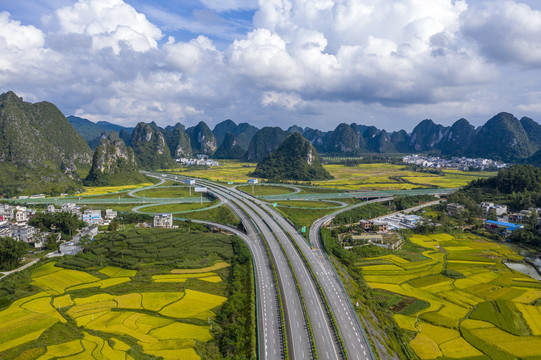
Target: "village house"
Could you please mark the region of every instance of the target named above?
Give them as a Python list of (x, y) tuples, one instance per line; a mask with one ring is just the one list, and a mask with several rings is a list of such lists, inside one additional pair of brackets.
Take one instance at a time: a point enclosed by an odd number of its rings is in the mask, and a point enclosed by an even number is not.
[(82, 220), (88, 224), (89, 225), (100, 224), (102, 219), (101, 216), (101, 210), (96, 210), (88, 209), (83, 211)]
[(154, 227), (163, 228), (173, 228), (173, 215), (170, 213), (167, 214), (165, 213), (163, 214), (158, 214), (154, 216)]

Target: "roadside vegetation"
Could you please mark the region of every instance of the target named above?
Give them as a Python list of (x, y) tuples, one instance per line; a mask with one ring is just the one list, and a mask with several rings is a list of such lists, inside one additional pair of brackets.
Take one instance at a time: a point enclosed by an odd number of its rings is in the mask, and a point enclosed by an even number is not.
[(219, 223), (229, 225), (236, 227), (240, 226), (241, 222), (233, 212), (227, 205), (221, 205), (221, 206), (206, 210), (199, 211), (180, 214), (178, 216), (182, 218), (207, 221)]
[[(295, 189), (290, 187), (285, 186), (281, 186), (265, 185), (257, 184), (259, 185), (254, 185), (254, 191), (253, 196), (275, 195), (295, 193)], [(238, 190), (243, 191), (247, 193), (252, 194), (252, 185), (244, 185), (236, 187)]]
[(217, 201), (208, 201), (207, 197), (203, 203), (196, 202), (198, 203), (180, 203), (164, 204), (144, 207), (139, 210), (146, 213), (179, 213), (181, 216), (184, 211), (189, 212), (195, 210), (207, 208), (216, 205)]
[(159, 186), (146, 190), (137, 191), (137, 192), (133, 194), (139, 197), (160, 198), (188, 197), (198, 197), (199, 194), (195, 193), (193, 187), (191, 190), (191, 194), (188, 186), (184, 186), (179, 184), (179, 186)]
[(28, 247), (26, 243), (18, 241), (10, 237), (0, 237), (0, 270), (4, 271), (8, 271), (12, 270), (16, 268), (20, 265), (21, 258), (27, 253)]

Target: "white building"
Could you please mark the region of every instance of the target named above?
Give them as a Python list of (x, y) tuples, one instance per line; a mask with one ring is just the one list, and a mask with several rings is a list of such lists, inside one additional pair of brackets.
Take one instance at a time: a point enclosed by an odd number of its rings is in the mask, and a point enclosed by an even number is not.
[(88, 209), (83, 212), (82, 219), (85, 222), (90, 225), (99, 224), (101, 221), (101, 210), (94, 210)]
[(106, 209), (105, 214), (105, 218), (107, 219), (111, 219), (111, 220), (117, 217), (117, 212), (112, 210), (113, 209)]
[(500, 216), (507, 213), (507, 209), (508, 210), (506, 205), (495, 205), (494, 203), (488, 202), (483, 202), (480, 204), (483, 214), (486, 216), (492, 215), (496, 216)]
[(16, 213), (15, 214), (15, 219), (17, 223), (24, 223), (28, 220), (26, 208), (22, 207), (24, 208), (17, 209)]
[(29, 242), (33, 242), (33, 239), (36, 232), (35, 228), (32, 227), (25, 224), (26, 225), (14, 225), (10, 228), (11, 232), (11, 237), (12, 237), (20, 241), (23, 241), (27, 243)]
[(167, 228), (172, 228), (173, 226), (173, 215), (170, 213), (166, 214), (159, 214), (155, 215), (154, 220), (154, 227)]
[(49, 213), (53, 213), (55, 212), (55, 208), (54, 205), (48, 205), (47, 212)]
[(80, 215), (80, 211), (79, 207), (77, 207), (75, 203), (66, 203), (64, 204), (63, 204), (60, 211), (69, 213), (74, 214), (78, 216)]
[(72, 241), (68, 241), (70, 242), (66, 242), (59, 245), (59, 252), (63, 255), (75, 255), (80, 252), (82, 248), (79, 244)]

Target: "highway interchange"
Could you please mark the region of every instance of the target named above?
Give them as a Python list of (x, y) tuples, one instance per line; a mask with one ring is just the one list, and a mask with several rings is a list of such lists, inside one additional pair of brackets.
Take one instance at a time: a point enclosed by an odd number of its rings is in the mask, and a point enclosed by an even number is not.
[[(232, 208), (241, 221), (248, 235), (243, 237), (250, 247), (254, 256), (258, 289), (271, 289), (273, 293), (258, 294), (259, 326), (265, 329), (264, 335), (259, 329), (259, 355), (261, 359), (276, 359), (285, 357), (284, 346), (287, 341), (289, 359), (298, 359), (316, 358), (320, 359), (352, 359), (361, 360), (375, 359), (365, 335), (363, 328), (345, 290), (328, 257), (322, 248), (319, 237), (319, 229), (339, 213), (353, 208), (346, 207), (316, 221), (310, 229), (308, 243), (303, 236), (293, 225), (271, 206), (267, 203), (234, 188), (227, 187), (208, 180), (196, 179), (197, 185), (206, 186), (211, 194)], [(283, 306), (286, 334), (282, 334), (278, 314), (278, 290), (280, 288)], [(353, 207), (360, 206), (373, 202), (392, 200), (386, 192), (374, 194), (363, 192), (364, 197), (376, 196), (381, 198), (354, 205)], [(184, 177), (154, 173), (153, 176), (183, 183)], [(273, 269), (269, 261), (274, 262), (278, 281), (278, 288), (273, 281)], [(332, 315), (336, 321), (337, 329), (333, 324)], [(281, 351), (269, 351), (272, 347)], [(265, 311), (274, 311), (269, 315)], [(295, 277), (299, 286), (297, 290)]]
[[(267, 202), (236, 189), (203, 179), (196, 179), (196, 185), (207, 187), (209, 194), (218, 200), (216, 206), (223, 204), (229, 206), (243, 224), (244, 232), (227, 225), (205, 221), (191, 220), (227, 231), (240, 237), (248, 246), (252, 254), (256, 287), (258, 346), (258, 358), (263, 359), (318, 359), (331, 360), (344, 359), (367, 360), (375, 359), (355, 310), (329, 258), (323, 249), (319, 236), (321, 227), (331, 221), (337, 214), (368, 203), (392, 200), (392, 196), (402, 193), (386, 191), (354, 193), (314, 194), (320, 199), (330, 196), (334, 199), (351, 197), (376, 198), (351, 206), (344, 207), (315, 221), (309, 231), (309, 241), (285, 218)], [(109, 203), (127, 203), (140, 204), (136, 208), (144, 208), (150, 203), (164, 203), (194, 202), (193, 199), (144, 199), (130, 193), (134, 198), (107, 199)], [(267, 196), (266, 200), (311, 199), (315, 196), (295, 192), (291, 194)], [(155, 187), (167, 180), (183, 183), (186, 178), (178, 175), (144, 172), (148, 175), (162, 180)], [(424, 189), (420, 193), (449, 193), (451, 189)], [(76, 203), (98, 203), (99, 200), (80, 198)], [(74, 198), (57, 198), (54, 203), (73, 202)], [(36, 199), (35, 203), (50, 202), (50, 199)], [(419, 192), (405, 191), (413, 194)]]

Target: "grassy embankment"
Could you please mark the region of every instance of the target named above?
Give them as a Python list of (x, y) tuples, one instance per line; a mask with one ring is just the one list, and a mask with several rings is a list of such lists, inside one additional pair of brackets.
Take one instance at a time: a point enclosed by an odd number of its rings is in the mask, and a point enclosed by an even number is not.
[(231, 355), (231, 346), (240, 357), (255, 357), (253, 279), (251, 262), (248, 250), (239, 238), (210, 233), (199, 225), (185, 224), (178, 230), (155, 230), (143, 229), (100, 235), (87, 253), (37, 266), (4, 280), (0, 295), (0, 359), (36, 359), (44, 354), (48, 358), (67, 356), (94, 358), (151, 359), (158, 356), (168, 359), (215, 359)]
[[(256, 196), (274, 195), (289, 194), (294, 193), (295, 189), (290, 187), (284, 186), (262, 185), (258, 184), (253, 186), (254, 190), (253, 195)], [(243, 191), (247, 193), (252, 194), (252, 185), (244, 185), (236, 187), (238, 190)]]

